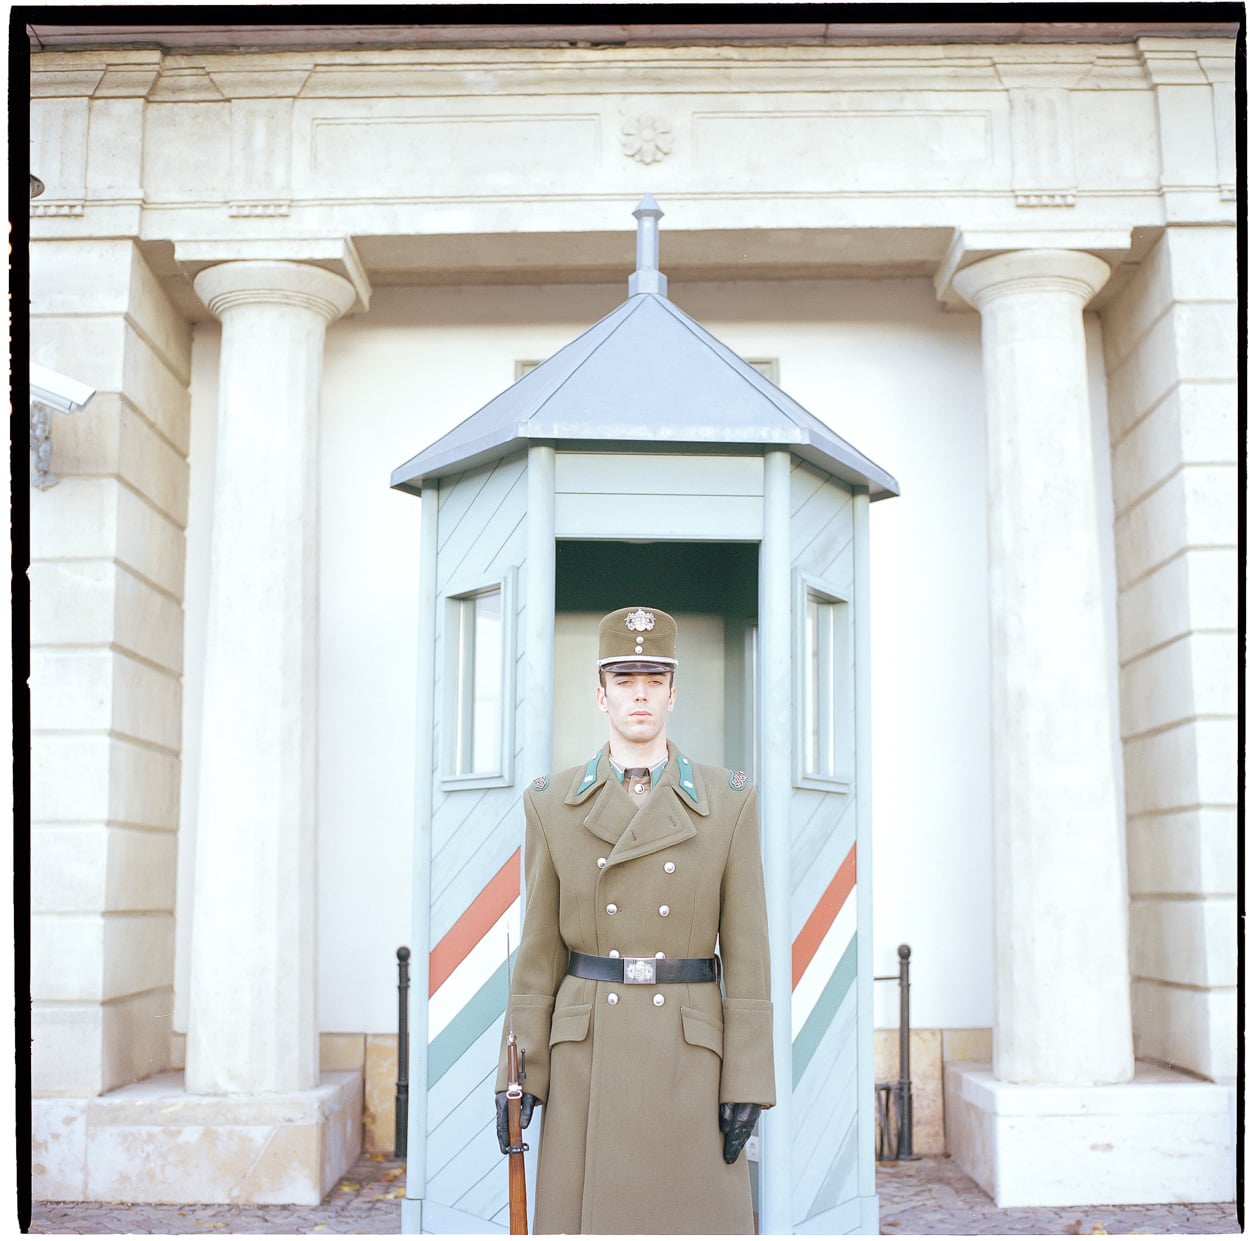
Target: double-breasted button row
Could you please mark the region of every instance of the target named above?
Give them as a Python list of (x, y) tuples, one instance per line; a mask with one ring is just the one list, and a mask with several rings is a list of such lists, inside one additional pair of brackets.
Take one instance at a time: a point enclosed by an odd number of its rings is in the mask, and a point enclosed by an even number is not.
[[(656, 993), (652, 999), (653, 1006), (662, 1007), (665, 1002), (664, 994)], [(620, 998), (618, 993), (614, 992), (610, 992), (607, 997), (607, 1001), (609, 1005), (614, 1006), (618, 1004)]]
[[(607, 915), (614, 916), (619, 912), (619, 905), (615, 902), (609, 902), (604, 907)], [(670, 917), (671, 911), (669, 904), (661, 904), (657, 911), (659, 916), (663, 918)], [(663, 868), (666, 874), (674, 874), (677, 868), (675, 861), (669, 860), (664, 863)], [(608, 865), (606, 857), (599, 857), (596, 864), (601, 871)]]
[[(676, 870), (676, 863), (670, 860), (664, 863), (664, 871), (668, 874), (673, 874)], [(597, 868), (601, 870), (605, 869), (607, 865), (607, 857), (599, 857), (596, 862)]]

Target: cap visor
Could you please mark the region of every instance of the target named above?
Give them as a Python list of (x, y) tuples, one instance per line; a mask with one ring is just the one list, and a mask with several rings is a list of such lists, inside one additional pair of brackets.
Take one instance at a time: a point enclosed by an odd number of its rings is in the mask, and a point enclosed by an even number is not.
[(619, 659), (615, 660), (600, 661), (600, 669), (606, 672), (625, 673), (656, 672), (670, 672), (676, 667), (676, 661), (666, 662), (658, 662), (654, 660)]

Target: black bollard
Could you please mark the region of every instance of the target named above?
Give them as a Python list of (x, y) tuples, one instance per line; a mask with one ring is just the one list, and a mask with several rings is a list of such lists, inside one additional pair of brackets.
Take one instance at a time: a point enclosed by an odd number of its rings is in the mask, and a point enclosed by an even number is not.
[(396, 951), (398, 962), (398, 1044), (397, 1083), (395, 1109), (395, 1158), (406, 1158), (407, 1152), (409, 1034), (408, 1025), (409, 960), (411, 955), (409, 947), (401, 946)]
[(912, 1100), (910, 1074), (910, 1042), (909, 969), (911, 950), (908, 944), (903, 944), (898, 947), (900, 999), (900, 1061), (898, 1091), (898, 1136), (897, 1159), (902, 1160), (915, 1160), (919, 1158), (912, 1150)]

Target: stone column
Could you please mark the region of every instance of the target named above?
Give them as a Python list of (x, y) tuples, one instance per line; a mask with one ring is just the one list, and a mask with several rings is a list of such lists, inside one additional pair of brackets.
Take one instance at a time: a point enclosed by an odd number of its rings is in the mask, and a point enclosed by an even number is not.
[(1134, 1067), (1130, 1018), (1125, 860), (1115, 767), (1119, 763), (1104, 588), (1099, 557), (1083, 309), (1110, 274), (1104, 261), (1080, 251), (1037, 250), (1006, 253), (977, 262), (954, 276), (955, 289), (981, 313), (987, 412), (995, 938), (994, 1076), (1007, 1082), (1081, 1085), (1129, 1081)]
[(196, 292), (222, 323), (218, 437), (205, 654), (203, 724), (186, 1070), (187, 1090), (199, 1094), (290, 1092), (316, 1087), (319, 1069), (316, 1018), (316, 827), (318, 542), (318, 409), (325, 329), (352, 305), (355, 294), (350, 282), (321, 268), (292, 262), (236, 261), (204, 269), (195, 280)]

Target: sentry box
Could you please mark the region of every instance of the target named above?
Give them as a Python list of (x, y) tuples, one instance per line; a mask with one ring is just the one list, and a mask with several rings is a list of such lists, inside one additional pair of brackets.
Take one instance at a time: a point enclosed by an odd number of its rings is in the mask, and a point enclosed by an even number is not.
[[(407, 1187), (402, 1216), (404, 1232), (507, 1232), (507, 1174), (494, 1132), (493, 1086), (505, 1006), (507, 938), (516, 951), (521, 921), (521, 792), (534, 777), (584, 761), (603, 739), (593, 694), (598, 619), (637, 597), (680, 618), (681, 692), (668, 734), (696, 758), (752, 772), (758, 786), (770, 926), (778, 1099), (749, 1148), (761, 1233), (876, 1233), (878, 1225), (874, 1156), (868, 546), (869, 504), (898, 493), (897, 482), (670, 302), (658, 261), (659, 206), (648, 195), (637, 208), (637, 263), (623, 304), (393, 473), (391, 486), (421, 497), (417, 799)], [(533, 1181), (538, 1124), (527, 1130)]]

